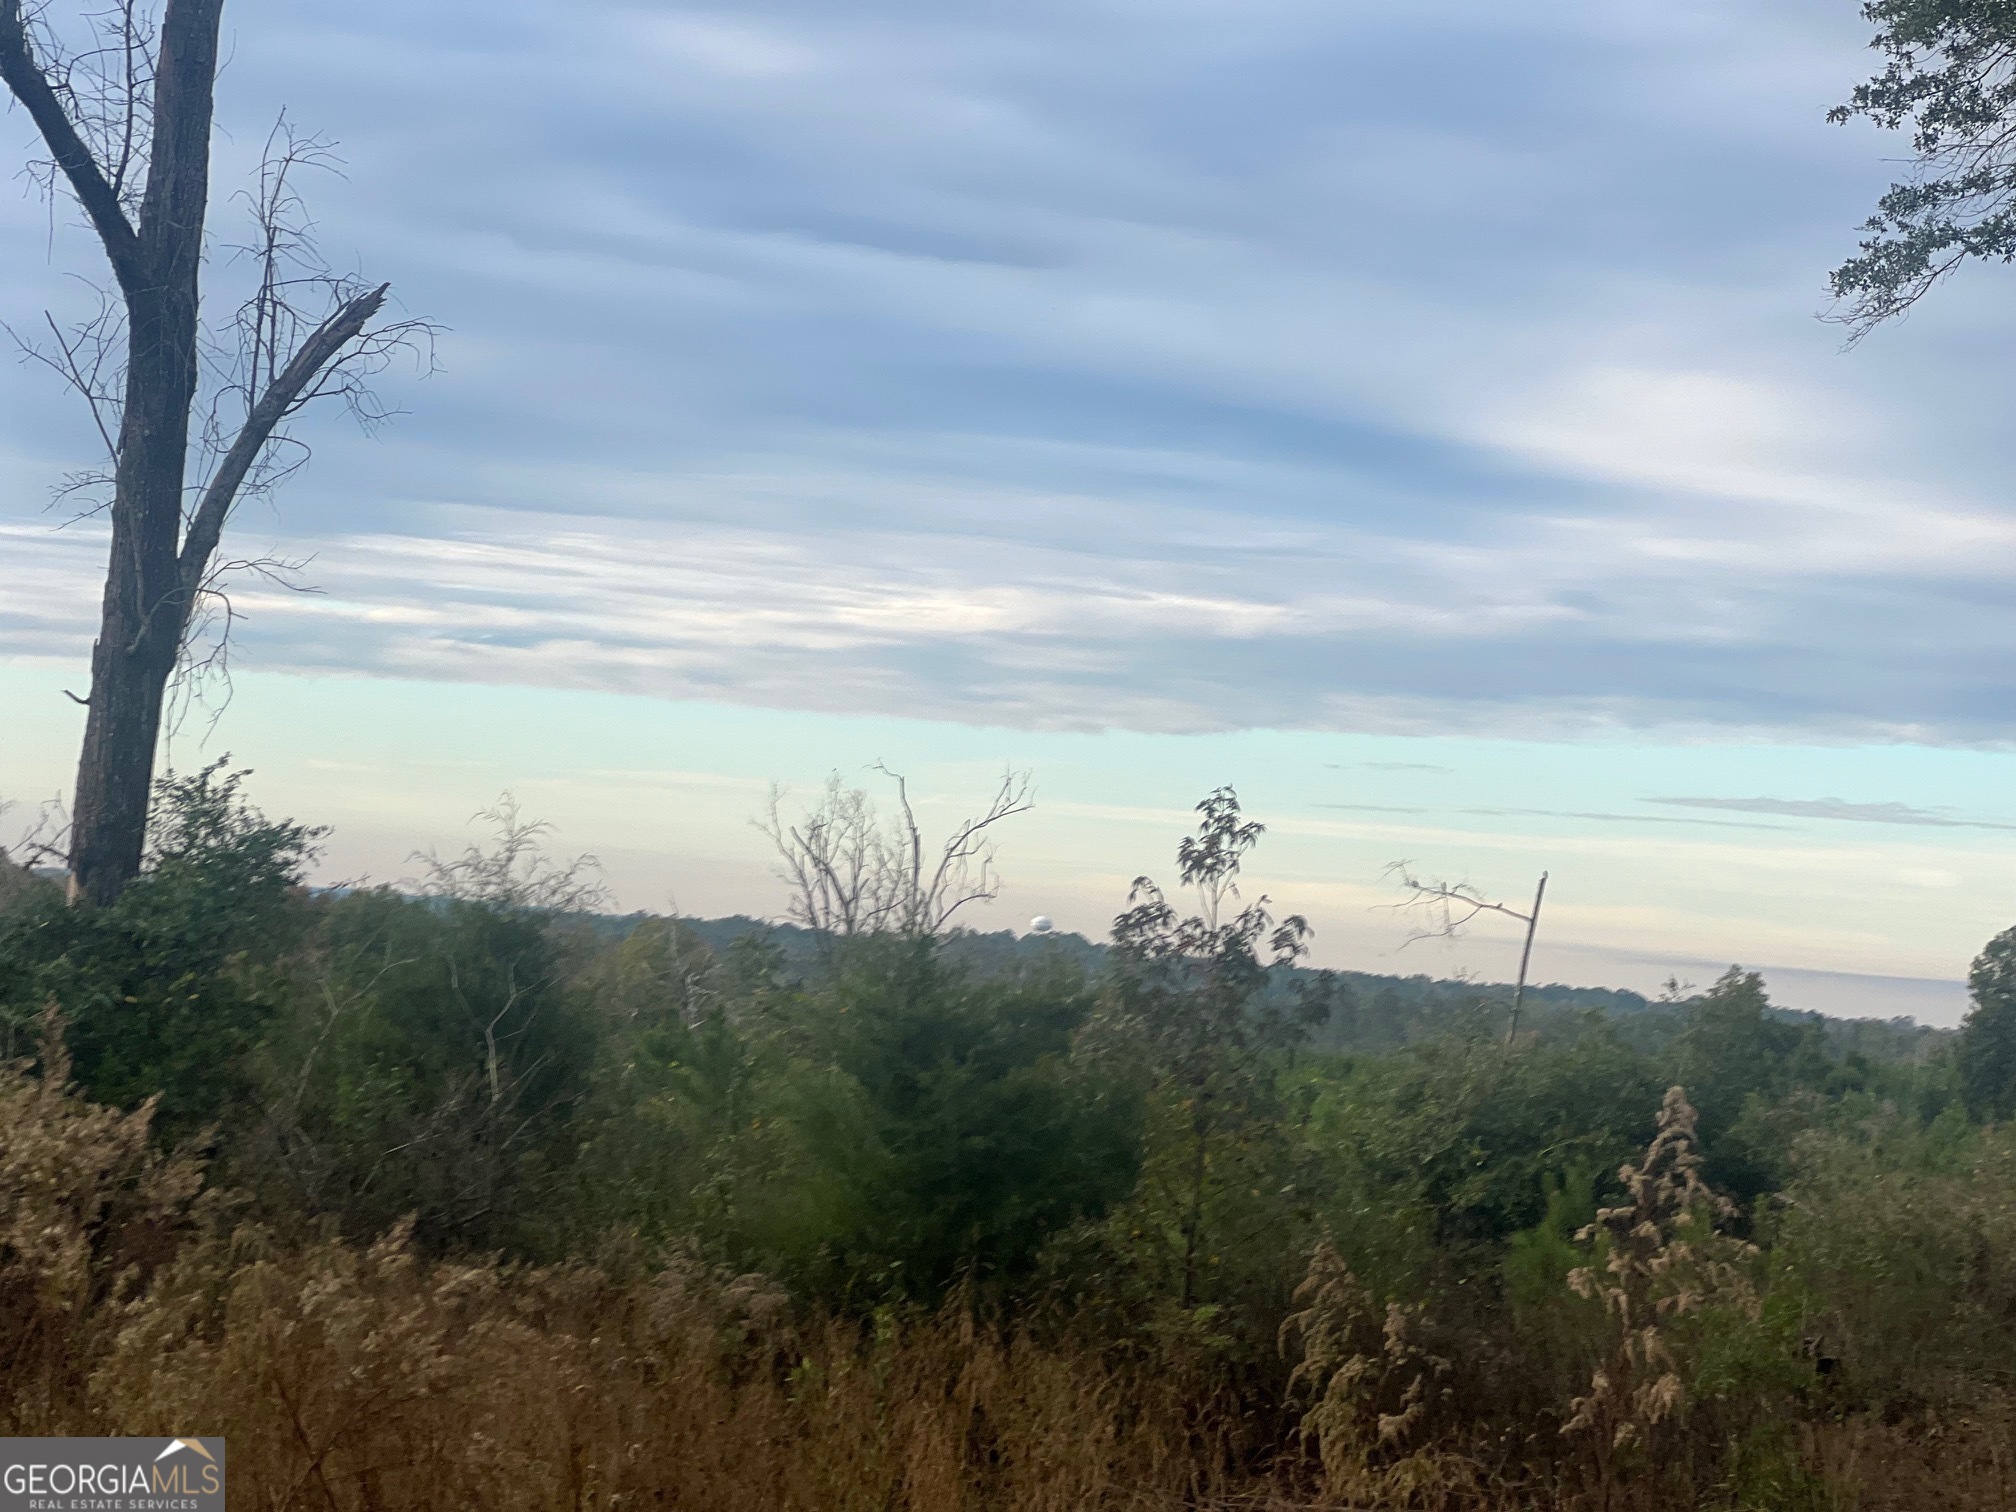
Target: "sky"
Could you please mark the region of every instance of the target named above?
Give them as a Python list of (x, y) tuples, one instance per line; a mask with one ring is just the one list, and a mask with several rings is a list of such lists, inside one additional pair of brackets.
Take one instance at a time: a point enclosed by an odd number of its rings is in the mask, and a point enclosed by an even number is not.
[[(906, 772), (940, 825), (980, 802), (1004, 763), (1033, 771), (1039, 807), (1002, 832), (1003, 897), (973, 924), (1019, 928), (1035, 910), (1098, 935), (1139, 873), (1166, 873), (1192, 802), (1227, 782), (1271, 828), (1254, 883), (1316, 923), (1318, 960), (1365, 969), (1509, 975), (1517, 949), (1502, 929), (1411, 945), (1385, 867), (1398, 859), (1513, 899), (1550, 872), (1540, 977), (1643, 988), (1752, 965), (1793, 1005), (1955, 1022), (1972, 953), (2016, 914), (2012, 772), (2016, 271), (1968, 270), (1902, 322), (1848, 349), (1824, 288), (1907, 145), (1824, 116), (1877, 61), (1849, 0), (1411, 0), (1014, 0), (671, 4), (272, 0), (234, 9), (221, 95), (213, 306), (229, 310), (239, 185), (277, 115), (338, 140), (342, 170), (305, 185), (331, 263), (392, 282), (398, 311), (439, 325), (432, 374), (394, 367), (379, 390), (403, 414), (363, 432), (337, 409), (304, 420), (313, 464), (238, 518), (232, 553), (298, 561), (297, 589), (241, 581), (231, 697), (183, 721), (168, 754), (180, 766), (232, 752), (267, 806), (332, 825), (325, 874), (397, 880), (505, 789), (604, 864), (623, 906), (776, 915), (785, 903), (751, 820), (775, 781), (803, 801), (830, 770), (872, 785), (876, 760)], [(42, 367), (0, 363), (0, 788), (21, 821), (68, 782), (105, 538), (50, 503), (52, 485), (97, 461), (90, 420)], [(21, 332), (88, 307), (93, 250), (70, 215), (12, 176), (0, 190), (0, 315)], [(0, 153), (28, 160), (28, 123), (0, 116)]]

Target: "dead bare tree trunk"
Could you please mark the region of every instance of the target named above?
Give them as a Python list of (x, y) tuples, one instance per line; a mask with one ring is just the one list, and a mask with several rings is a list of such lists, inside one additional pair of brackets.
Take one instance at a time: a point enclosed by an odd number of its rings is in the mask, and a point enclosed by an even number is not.
[[(157, 34), (149, 35), (133, 3), (115, 12), (123, 44), (151, 64), (126, 97), (123, 150), (106, 153), (102, 125), (39, 24), (40, 9), (0, 0), (0, 76), (34, 122), (54, 164), (88, 218), (116, 280), (124, 313), (124, 359), (110, 503), (111, 544), (73, 807), (70, 865), (72, 899), (102, 904), (112, 900), (140, 870), (164, 700), (210, 577), (224, 523), (282, 421), (322, 391), (383, 305), (386, 289), (351, 289), (285, 361), (252, 364), (243, 419), (193, 502), (189, 482), (192, 417), (200, 388), (200, 296), (222, 0), (165, 0)], [(149, 122), (143, 182), (133, 194), (133, 137)]]
[(1498, 913), (1525, 925), (1524, 939), (1511, 1004), (1506, 1040), (1508, 1047), (1516, 1043), (1537, 925), (1549, 877), (1543, 870), (1529, 912), (1521, 912), (1505, 904), (1488, 899), (1471, 884), (1421, 880), (1411, 871), (1411, 862), (1394, 862), (1386, 869), (1410, 896), (1398, 907), (1425, 910), (1430, 922), (1428, 927), (1416, 930), (1409, 941), (1430, 938), (1455, 939), (1469, 922), (1483, 912)]
[(1526, 929), (1514, 991), (1507, 1033), (1508, 1044), (1516, 1041), (1535, 934), (1549, 874), (1543, 871), (1539, 879), (1531, 910), (1525, 917)]

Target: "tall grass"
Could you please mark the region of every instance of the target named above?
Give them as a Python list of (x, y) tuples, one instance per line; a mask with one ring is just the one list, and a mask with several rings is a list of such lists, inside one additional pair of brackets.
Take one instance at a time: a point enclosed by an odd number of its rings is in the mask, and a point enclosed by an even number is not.
[(795, 1318), (786, 1298), (758, 1277), (722, 1280), (676, 1265), (644, 1276), (619, 1263), (538, 1269), (423, 1263), (398, 1231), (361, 1250), (334, 1241), (291, 1253), (265, 1253), (243, 1236), (196, 1246), (127, 1317), (90, 1379), (90, 1409), (117, 1431), (158, 1431), (198, 1410), (231, 1439), (234, 1493), (244, 1506), (382, 1509), (461, 1505), (521, 1509), (670, 1505), (727, 1509), (1062, 1508), (1178, 1500), (1204, 1483), (1181, 1392), (1125, 1377), (1085, 1351), (1004, 1337), (950, 1315), (897, 1324)]

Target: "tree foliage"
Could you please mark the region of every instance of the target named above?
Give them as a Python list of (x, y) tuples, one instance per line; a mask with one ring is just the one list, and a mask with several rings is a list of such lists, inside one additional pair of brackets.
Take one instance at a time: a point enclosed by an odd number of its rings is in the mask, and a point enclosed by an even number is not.
[(1879, 29), (1871, 45), (1888, 58), (1883, 71), (1856, 88), (1847, 102), (1829, 113), (1836, 123), (1863, 117), (1889, 130), (1909, 129), (1915, 158), (1911, 175), (1890, 188), (1867, 223), (1859, 255), (1846, 261), (1830, 276), (1833, 293), (1846, 304), (1843, 317), (1857, 335), (1909, 308), (1937, 282), (1969, 258), (2005, 262), (2016, 259), (2016, 9), (2003, 0), (1868, 0), (1861, 13)]
[(290, 996), (285, 965), (308, 923), (299, 884), (321, 831), (289, 821), (270, 821), (243, 798), (243, 772), (220, 761), (189, 776), (168, 775), (158, 782), (144, 869), (138, 880), (107, 908), (68, 910), (55, 889), (37, 890), (0, 918), (0, 1018), (15, 1053), (26, 1047), (22, 1031), (52, 1002), (64, 1016), (78, 1080), (94, 1097), (127, 1106), (157, 1094), (164, 1127), (179, 1132), (244, 1110), (248, 1056)]
[(1973, 1004), (1964, 1022), (1958, 1050), (1958, 1063), (1963, 1097), (1978, 1118), (2004, 1120), (2016, 1115), (2016, 928), (1995, 935), (1972, 964), (1968, 979)]

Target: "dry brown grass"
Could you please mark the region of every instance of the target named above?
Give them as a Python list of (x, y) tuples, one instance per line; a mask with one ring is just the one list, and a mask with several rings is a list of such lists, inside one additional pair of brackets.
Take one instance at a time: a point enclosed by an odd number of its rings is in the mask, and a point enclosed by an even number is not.
[(93, 1407), (118, 1432), (164, 1432), (197, 1404), (231, 1441), (234, 1493), (244, 1506), (382, 1509), (468, 1505), (517, 1510), (664, 1505), (723, 1509), (1074, 1508), (1176, 1500), (1193, 1489), (1195, 1456), (1179, 1400), (1159, 1400), (1087, 1355), (1004, 1338), (949, 1317), (875, 1329), (831, 1320), (803, 1330), (783, 1297), (758, 1277), (723, 1282), (683, 1266), (622, 1280), (614, 1268), (573, 1265), (541, 1270), (421, 1263), (399, 1233), (361, 1251), (334, 1242), (287, 1255), (249, 1251), (245, 1238), (197, 1246), (130, 1315), (90, 1382)]
[(152, 1104), (130, 1114), (89, 1104), (66, 1089), (70, 1065), (52, 1009), (42, 1016), (45, 1076), (29, 1075), (24, 1067), (0, 1064), (0, 1430), (12, 1434), (81, 1432), (88, 1365), (112, 1344), (123, 1311), (145, 1299), (155, 1270), (219, 1211), (218, 1200), (204, 1196), (202, 1169), (193, 1161), (164, 1159), (151, 1141)]

